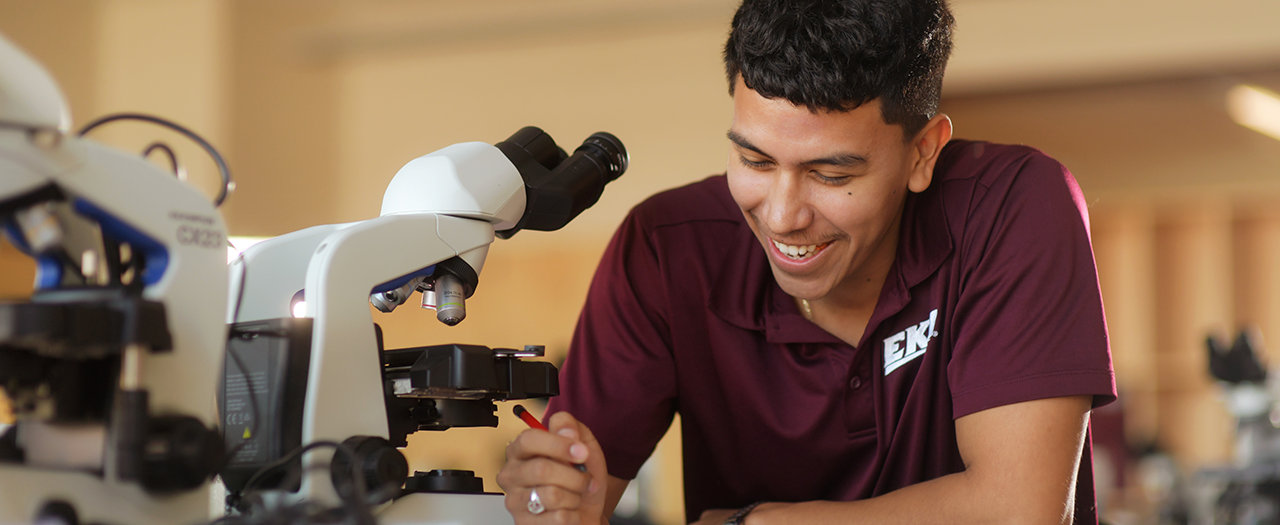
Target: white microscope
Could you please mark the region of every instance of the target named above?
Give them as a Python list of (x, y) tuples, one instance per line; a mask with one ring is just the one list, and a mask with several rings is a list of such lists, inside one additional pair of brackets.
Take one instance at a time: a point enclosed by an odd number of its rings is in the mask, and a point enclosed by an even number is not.
[(11, 242), (37, 261), (37, 283), (29, 300), (0, 303), (0, 387), (11, 400), (18, 422), (0, 434), (0, 523), (103, 523), (115, 525), (183, 525), (208, 521), (208, 478), (219, 472), (230, 490), (249, 499), (228, 521), (361, 524), (510, 523), (500, 495), (483, 493), (478, 479), (456, 470), (411, 476), (399, 450), (409, 432), (464, 426), (497, 426), (493, 400), (555, 396), (559, 389), (554, 366), (520, 358), (541, 355), (541, 348), (495, 349), (464, 344), (385, 350), (368, 305), (389, 312), (419, 290), (442, 322), (453, 325), (465, 318), (465, 300), (475, 291), (490, 243), (523, 230), (557, 230), (597, 201), (605, 185), (627, 170), (627, 151), (612, 134), (595, 133), (569, 156), (543, 131), (527, 127), (500, 144), (461, 143), (413, 160), (398, 173), (387, 189), (380, 217), (360, 222), (312, 227), (250, 247), (227, 270), (225, 226), (213, 203), (196, 190), (142, 158), (69, 135), (70, 115), (58, 86), (41, 67), (0, 36), (0, 223)]
[(248, 523), (339, 515), (350, 522), (383, 524), (511, 523), (500, 494), (482, 493), (479, 480), (465, 471), (434, 471), (409, 477), (407, 463), (398, 450), (408, 433), (462, 426), (497, 426), (493, 401), (557, 395), (558, 385), (555, 366), (519, 358), (541, 355), (541, 347), (496, 350), (467, 344), (386, 350), (368, 304), (386, 313), (420, 290), (424, 307), (435, 308), (439, 320), (452, 326), (465, 318), (465, 300), (475, 291), (491, 242), (523, 230), (557, 230), (597, 201), (606, 184), (624, 173), (629, 160), (624, 146), (609, 133), (593, 133), (570, 157), (543, 131), (528, 126), (496, 146), (477, 142), (456, 144), (411, 161), (398, 172), (386, 190), (380, 217), (364, 221), (308, 228), (255, 244), (232, 263), (227, 318), (232, 327), (220, 398), (225, 436), (232, 456), (221, 475), (231, 494), (270, 496), (233, 504)]
[(208, 520), (208, 480), (222, 464), (224, 445), (215, 429), (214, 396), (227, 333), (224, 318), (227, 282), (225, 226), (214, 206), (202, 193), (142, 158), (69, 135), (70, 116), (59, 88), (47, 72), (0, 35), (0, 223), (11, 242), (37, 262), (36, 288), (29, 300), (0, 303), (0, 386), (10, 399), (18, 422), (0, 436), (0, 523), (103, 523), (137, 525), (184, 524)]

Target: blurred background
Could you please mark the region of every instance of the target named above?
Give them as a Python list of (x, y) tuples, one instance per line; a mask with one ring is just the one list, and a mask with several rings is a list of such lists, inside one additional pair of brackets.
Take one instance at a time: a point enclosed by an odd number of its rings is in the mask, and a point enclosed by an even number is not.
[[(454, 342), (502, 346), (545, 344), (552, 360), (562, 359), (596, 263), (615, 226), (630, 207), (654, 192), (724, 171), (731, 110), (719, 54), (736, 2), (722, 0), (0, 0), (0, 31), (46, 66), (63, 87), (76, 127), (104, 114), (135, 110), (171, 118), (205, 136), (227, 157), (238, 186), (222, 209), (232, 236), (269, 237), (314, 225), (376, 217), (385, 186), (404, 162), (463, 140), (496, 143), (526, 124), (540, 126), (570, 150), (595, 130), (615, 133), (632, 152), (631, 170), (608, 188), (600, 202), (559, 233), (527, 232), (494, 245), (465, 323), (448, 329), (426, 312), (403, 308), (377, 317), (390, 348)], [(960, 137), (1033, 145), (1062, 161), (1075, 174), (1088, 200), (1121, 401), (1094, 414), (1099, 500), (1112, 523), (1177, 522), (1176, 488), (1201, 471), (1240, 463), (1234, 420), (1207, 365), (1206, 336), (1233, 337), (1243, 326), (1280, 339), (1280, 132), (1269, 131), (1265, 115), (1280, 116), (1280, 46), (1280, 3), (1269, 0), (952, 0), (958, 26), (942, 102)], [(416, 434), (406, 452), (414, 469), (463, 468), (477, 471), (493, 491), (505, 444), (524, 427), (502, 406), (500, 428)], [(676, 423), (621, 510), (662, 525), (681, 522), (680, 447)], [(29, 294), (33, 268), (12, 246), (0, 245), (0, 297)], [(192, 182), (214, 195), (218, 181), (211, 161), (191, 143), (169, 137)], [(167, 132), (141, 124), (114, 124), (91, 136), (134, 152)]]

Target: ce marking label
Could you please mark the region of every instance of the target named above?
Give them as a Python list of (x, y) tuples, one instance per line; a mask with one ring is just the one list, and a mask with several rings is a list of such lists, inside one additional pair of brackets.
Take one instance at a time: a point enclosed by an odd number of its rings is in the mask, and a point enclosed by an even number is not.
[(188, 245), (192, 245), (204, 248), (218, 248), (226, 245), (226, 241), (222, 232), (216, 229), (183, 224), (177, 228), (177, 240), (179, 244)]
[(240, 413), (229, 413), (226, 419), (226, 424), (230, 426), (234, 425), (238, 426), (245, 425), (249, 425), (253, 419), (251, 415)]

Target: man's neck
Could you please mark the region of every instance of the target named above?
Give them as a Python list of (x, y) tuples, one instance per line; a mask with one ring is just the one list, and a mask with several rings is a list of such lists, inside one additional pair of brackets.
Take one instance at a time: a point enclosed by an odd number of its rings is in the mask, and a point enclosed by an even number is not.
[(857, 346), (861, 339), (877, 304), (878, 298), (887, 274), (877, 280), (863, 281), (859, 287), (859, 300), (838, 301), (829, 296), (819, 300), (809, 301), (797, 300), (798, 306), (809, 320), (852, 346)]
[(859, 271), (849, 276), (824, 297), (810, 301), (797, 300), (797, 305), (809, 320), (852, 346), (858, 346), (877, 304), (883, 287), (896, 256), (898, 241), (899, 226), (895, 226), (888, 234), (885, 245), (865, 263)]

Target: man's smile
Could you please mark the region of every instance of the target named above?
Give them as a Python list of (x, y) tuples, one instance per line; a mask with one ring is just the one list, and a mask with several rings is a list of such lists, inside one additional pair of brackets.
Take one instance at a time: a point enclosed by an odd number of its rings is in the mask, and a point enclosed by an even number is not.
[(832, 243), (829, 241), (819, 244), (795, 245), (783, 243), (775, 239), (770, 238), (770, 240), (779, 253), (794, 261), (802, 261), (813, 257), (825, 249)]

